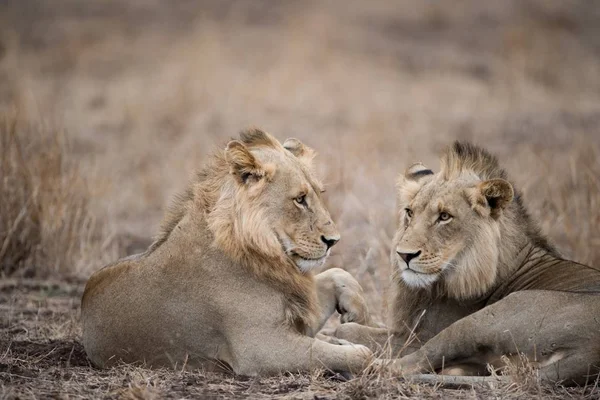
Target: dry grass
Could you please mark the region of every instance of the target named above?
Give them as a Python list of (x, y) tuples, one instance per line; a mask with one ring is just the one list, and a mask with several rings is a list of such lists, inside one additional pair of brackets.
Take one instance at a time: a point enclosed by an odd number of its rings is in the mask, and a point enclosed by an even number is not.
[[(78, 298), (83, 280), (102, 263), (139, 250), (149, 241), (171, 196), (183, 188), (193, 170), (203, 163), (209, 150), (248, 125), (262, 126), (282, 139), (293, 135), (319, 150), (319, 168), (327, 183), (330, 208), (343, 236), (328, 265), (345, 267), (361, 281), (377, 319), (385, 320), (390, 271), (389, 246), (394, 230), (394, 178), (408, 165), (419, 160), (437, 169), (437, 152), (454, 139), (468, 139), (484, 145), (498, 155), (524, 193), (526, 203), (543, 228), (564, 254), (584, 263), (600, 263), (600, 33), (597, 22), (600, 7), (593, 2), (578, 0), (484, 2), (465, 0), (456, 3), (396, 1), (267, 2), (175, 1), (169, 6), (157, 1), (97, 1), (57, 0), (1, 3), (0, 11), (0, 137), (0, 246), (7, 246), (0, 258), (3, 275), (49, 277), (56, 283), (32, 289), (22, 281), (6, 290), (2, 300), (1, 355), (11, 341), (22, 343), (0, 359), (4, 396), (45, 397), (66, 393), (77, 396), (177, 397), (206, 395), (244, 397), (318, 396), (351, 398), (409, 396), (434, 397), (482, 397), (489, 393), (510, 398), (526, 393), (536, 397), (568, 395), (560, 389), (524, 384), (494, 392), (448, 392), (371, 373), (345, 384), (318, 377), (299, 376), (247, 381), (218, 376), (124, 368), (109, 372), (89, 369), (78, 344)], [(81, 364), (68, 367), (52, 354), (36, 364), (35, 348), (49, 343), (75, 351)], [(12, 377), (14, 368), (34, 371), (26, 378)], [(571, 396), (598, 395), (590, 389), (567, 394)], [(63, 289), (68, 276), (73, 287)]]
[(89, 205), (92, 192), (81, 174), (76, 161), (69, 155), (69, 146), (64, 132), (50, 128), (38, 122), (33, 125), (19, 120), (18, 115), (6, 116), (0, 117), (0, 275), (4, 277), (14, 275), (26, 277), (42, 277), (59, 276), (66, 278), (79, 275), (82, 267), (89, 263), (98, 266), (98, 256), (109, 247), (104, 242), (102, 227), (97, 218), (90, 212)]

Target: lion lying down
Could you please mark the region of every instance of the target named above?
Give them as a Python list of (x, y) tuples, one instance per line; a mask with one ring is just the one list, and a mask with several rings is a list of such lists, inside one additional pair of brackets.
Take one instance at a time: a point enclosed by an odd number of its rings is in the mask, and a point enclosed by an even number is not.
[(341, 325), (334, 335), (352, 342), (365, 344), (375, 351), (390, 344), (394, 354), (401, 356), (393, 365), (406, 374), (432, 371), (453, 374), (485, 374), (487, 363), (497, 368), (504, 366), (503, 355), (511, 359), (523, 353), (538, 368), (543, 379), (573, 383), (593, 382), (600, 368), (600, 270), (561, 258), (531, 220), (520, 198), (493, 156), (481, 148), (457, 142), (443, 154), (441, 173), (435, 174), (421, 164), (412, 165), (400, 179), (398, 185), (399, 223), (392, 247), (391, 262), (397, 268), (394, 277), (396, 293), (393, 303), (393, 325), (391, 330), (365, 327), (355, 323)]
[(360, 371), (371, 354), (364, 346), (331, 344), (313, 337), (336, 309), (342, 313), (342, 320), (369, 323), (368, 314), (360, 286), (346, 271), (332, 268), (312, 278), (311, 270), (323, 265), (331, 248), (339, 239), (339, 234), (321, 200), (322, 186), (312, 173), (312, 151), (297, 140), (289, 139), (282, 145), (270, 135), (259, 130), (242, 132), (240, 140), (233, 140), (212, 158), (183, 195), (177, 199), (164, 221), (161, 235), (145, 253), (123, 259), (100, 270), (89, 279), (82, 300), (83, 343), (88, 356), (97, 366), (104, 367), (120, 362), (141, 362), (148, 366), (227, 367), (240, 374), (251, 375), (324, 368), (334, 371)]

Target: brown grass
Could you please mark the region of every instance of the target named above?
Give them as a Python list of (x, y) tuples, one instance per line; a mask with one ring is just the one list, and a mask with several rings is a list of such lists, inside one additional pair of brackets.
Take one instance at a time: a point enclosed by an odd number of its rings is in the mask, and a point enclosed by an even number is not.
[[(394, 228), (394, 178), (407, 166), (419, 160), (437, 170), (439, 150), (455, 139), (469, 139), (495, 152), (524, 193), (525, 201), (544, 231), (566, 256), (590, 264), (600, 263), (600, 33), (597, 27), (598, 4), (582, 0), (499, 2), (465, 0), (457, 3), (353, 0), (310, 3), (282, 2), (186, 2), (88, 1), (84, 7), (74, 0), (3, 2), (0, 11), (0, 233), (2, 276), (50, 278), (47, 284), (18, 280), (3, 289), (0, 357), (0, 397), (98, 396), (165, 397), (212, 395), (239, 398), (312, 397), (484, 397), (491, 394), (501, 397), (598, 396), (595, 387), (577, 391), (541, 386), (535, 379), (504, 388), (454, 392), (405, 382), (380, 374), (367, 374), (344, 384), (324, 377), (298, 376), (253, 380), (221, 376), (121, 368), (111, 372), (90, 369), (78, 343), (78, 304), (82, 281), (103, 263), (143, 249), (153, 236), (170, 197), (185, 186), (192, 171), (202, 164), (209, 151), (246, 126), (259, 125), (282, 139), (294, 135), (318, 150), (317, 165), (325, 180), (330, 208), (343, 236), (328, 265), (344, 267), (361, 281), (376, 319), (386, 320), (390, 270), (388, 255)], [(72, 348), (75, 364), (61, 360)], [(37, 361), (45, 350), (60, 349)]]
[(59, 276), (68, 278), (79, 274), (84, 263), (99, 264), (94, 258), (99, 256), (98, 247), (102, 246), (102, 226), (90, 211), (89, 206), (92, 193), (80, 171), (76, 160), (70, 157), (69, 145), (65, 133), (38, 122), (34, 124), (19, 121), (18, 115), (5, 115), (0, 118), (0, 270), (2, 276), (42, 277)]

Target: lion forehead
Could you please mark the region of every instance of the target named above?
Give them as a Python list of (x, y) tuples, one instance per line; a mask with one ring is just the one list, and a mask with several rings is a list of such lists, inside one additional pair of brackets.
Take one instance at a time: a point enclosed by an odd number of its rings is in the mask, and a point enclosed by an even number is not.
[(432, 180), (417, 188), (411, 187), (412, 193), (407, 192), (407, 204), (410, 204), (415, 211), (421, 211), (430, 209), (433, 211), (440, 211), (447, 206), (457, 206), (466, 201), (465, 194), (465, 188), (469, 185), (462, 181), (446, 181)]
[(317, 194), (324, 192), (324, 186), (323, 184), (312, 167), (312, 164), (308, 164), (304, 161), (298, 160), (292, 155), (283, 155), (279, 154), (275, 157), (270, 158), (279, 172), (285, 174), (288, 182), (295, 181), (299, 184), (297, 188), (300, 191), (308, 191), (310, 187)]

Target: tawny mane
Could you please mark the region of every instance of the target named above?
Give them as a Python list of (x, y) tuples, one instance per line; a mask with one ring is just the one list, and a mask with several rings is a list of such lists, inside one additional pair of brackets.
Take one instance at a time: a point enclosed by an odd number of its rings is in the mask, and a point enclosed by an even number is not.
[(475, 173), (481, 180), (498, 179), (507, 179), (507, 174), (505, 170), (500, 167), (497, 158), (484, 149), (470, 143), (455, 141), (453, 145), (449, 146), (443, 154), (441, 160), (441, 168), (442, 174), (445, 180), (457, 179), (462, 174), (470, 172)]

